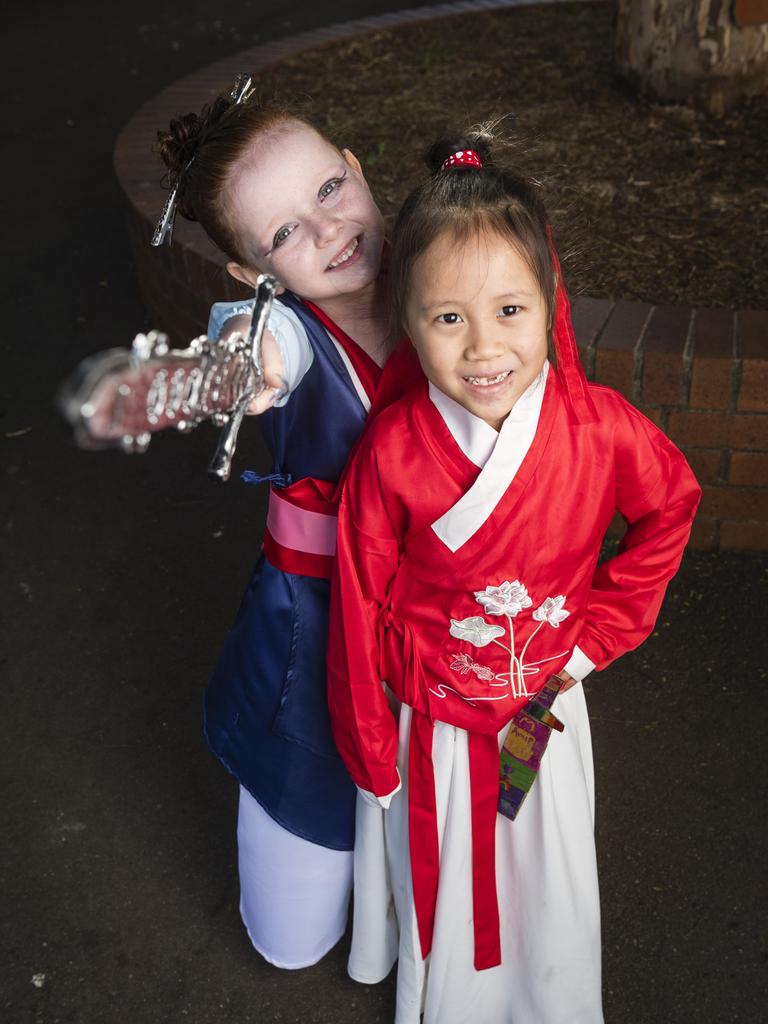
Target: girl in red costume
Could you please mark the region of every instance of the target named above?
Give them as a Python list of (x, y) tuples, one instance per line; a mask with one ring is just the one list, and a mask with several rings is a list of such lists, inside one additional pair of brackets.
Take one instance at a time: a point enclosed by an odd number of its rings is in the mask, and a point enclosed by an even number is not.
[[(495, 163), (487, 135), (473, 134), (435, 144), (428, 157), (434, 175), (405, 201), (394, 233), (392, 279), (396, 310), (415, 346), (426, 377), (425, 384), (378, 416), (352, 462), (341, 503), (328, 661), (332, 723), (338, 749), (359, 790), (355, 869), (355, 927), (349, 971), (361, 983), (381, 981), (399, 956), (396, 1024), (487, 1024), (597, 1024), (602, 1021), (599, 906), (594, 839), (593, 765), (582, 678), (640, 644), (652, 630), (668, 582), (678, 567), (701, 492), (682, 455), (658, 429), (614, 391), (586, 381), (578, 361), (567, 299), (544, 211), (533, 186)], [(515, 821), (501, 812), (509, 777), (500, 777), (500, 750), (523, 757), (531, 720), (523, 711), (556, 673), (562, 686), (552, 708), (564, 731), (553, 730), (529, 791)], [(615, 558), (597, 565), (602, 540), (616, 509), (628, 527)]]

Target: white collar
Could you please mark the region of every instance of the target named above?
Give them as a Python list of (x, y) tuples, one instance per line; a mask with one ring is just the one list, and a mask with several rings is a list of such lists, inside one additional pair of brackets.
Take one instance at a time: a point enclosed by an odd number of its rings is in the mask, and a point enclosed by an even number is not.
[[(469, 413), (456, 403), (451, 403), (463, 412), (467, 423), (481, 424), (494, 435), (492, 448), (482, 464), (479, 475), (474, 483), (451, 508), (432, 524), (432, 529), (449, 550), (455, 552), (482, 528), (509, 487), (532, 444), (536, 433), (543, 402), (548, 366), (546, 362), (542, 372), (518, 400), (497, 434), (483, 421)], [(446, 422), (458, 444), (463, 443), (447, 418)], [(463, 432), (471, 436), (476, 427), (468, 425)], [(469, 458), (473, 457), (462, 447)], [(479, 457), (476, 445), (475, 454)]]
[(446, 425), (465, 456), (478, 467), (483, 468), (494, 450), (500, 435), (515, 434), (533, 420), (538, 420), (550, 363), (545, 361), (542, 370), (517, 401), (502, 425), (500, 432), (444, 393), (429, 381), (429, 398), (438, 410)]

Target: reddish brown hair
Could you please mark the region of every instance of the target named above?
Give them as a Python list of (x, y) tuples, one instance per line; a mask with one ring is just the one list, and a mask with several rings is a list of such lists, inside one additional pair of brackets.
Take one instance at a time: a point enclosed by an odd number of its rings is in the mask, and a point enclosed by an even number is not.
[(238, 104), (233, 103), (228, 93), (223, 93), (197, 113), (182, 115), (172, 120), (168, 129), (157, 133), (157, 151), (168, 169), (171, 182), (181, 175), (177, 205), (178, 212), (187, 219), (199, 222), (213, 242), (230, 258), (246, 266), (251, 262), (244, 250), (227, 202), (228, 187), (235, 167), (259, 135), (285, 124), (296, 123), (305, 125), (315, 130), (308, 120), (278, 103), (261, 103), (254, 98)]

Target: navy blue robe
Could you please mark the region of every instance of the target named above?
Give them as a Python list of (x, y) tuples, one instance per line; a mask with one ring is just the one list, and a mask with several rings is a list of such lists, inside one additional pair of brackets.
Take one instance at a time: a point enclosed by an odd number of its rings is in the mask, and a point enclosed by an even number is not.
[[(329, 720), (325, 663), (330, 581), (279, 571), (263, 555), (257, 563), (207, 689), (204, 702), (205, 732), (209, 747), (279, 825), (310, 841), (337, 850), (352, 850), (354, 842), (355, 789), (333, 743)], [(342, 359), (318, 319), (291, 294), (281, 295), (280, 301), (295, 311), (305, 328), (314, 353), (314, 361), (285, 406), (270, 410), (259, 418), (274, 464), (274, 471), (293, 483), (307, 476), (337, 482), (365, 422), (366, 413)]]

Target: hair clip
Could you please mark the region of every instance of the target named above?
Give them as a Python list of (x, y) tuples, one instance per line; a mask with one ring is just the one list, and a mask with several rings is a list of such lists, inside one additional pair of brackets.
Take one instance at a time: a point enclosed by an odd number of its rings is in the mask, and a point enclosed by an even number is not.
[(150, 244), (154, 247), (162, 246), (165, 241), (170, 245), (172, 240), (176, 211), (176, 207), (179, 188), (183, 175), (188, 171), (195, 158), (192, 158), (175, 180), (167, 196), (161, 216), (154, 231)]
[(236, 78), (232, 89), (230, 93), (230, 99), (234, 105), (239, 105), (248, 100), (253, 93), (252, 82), (252, 76), (246, 73), (239, 73)]
[[(165, 202), (162, 213), (154, 232), (150, 244), (154, 247), (159, 247), (167, 241), (171, 245), (176, 212), (178, 193), (183, 178), (188, 172), (194, 161), (194, 155), (184, 167), (173, 182)], [(237, 106), (248, 100), (254, 91), (252, 84), (252, 76), (246, 73), (239, 73), (236, 78), (230, 94), (230, 99), (233, 105)]]

